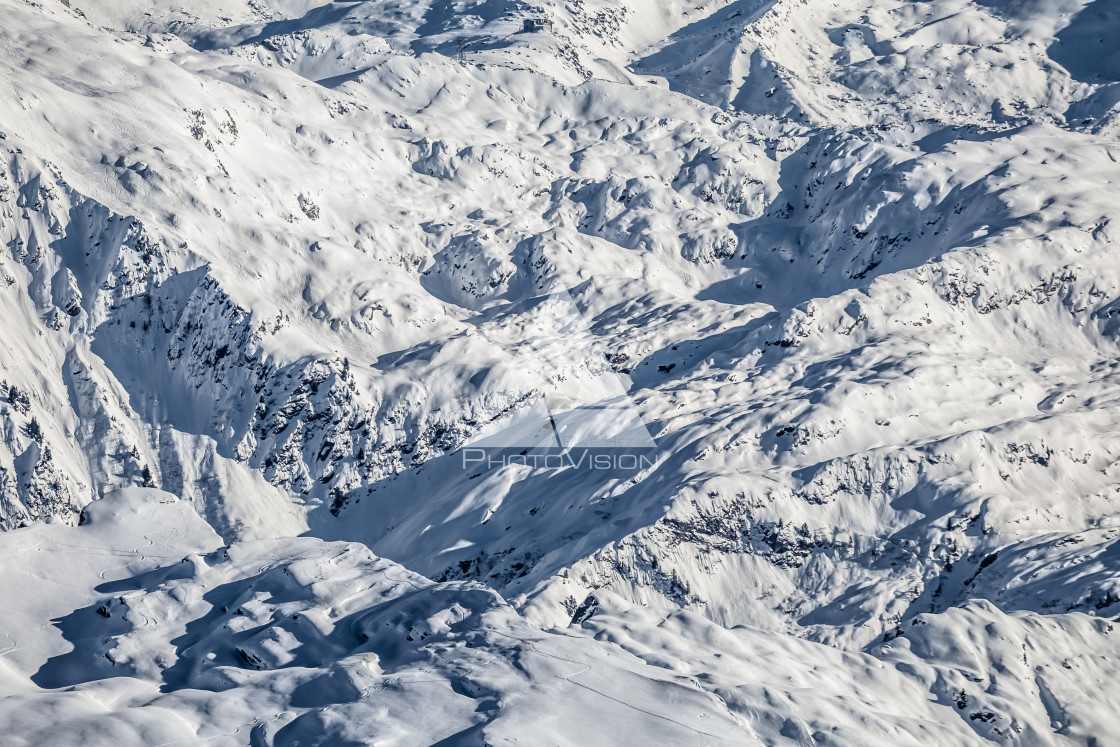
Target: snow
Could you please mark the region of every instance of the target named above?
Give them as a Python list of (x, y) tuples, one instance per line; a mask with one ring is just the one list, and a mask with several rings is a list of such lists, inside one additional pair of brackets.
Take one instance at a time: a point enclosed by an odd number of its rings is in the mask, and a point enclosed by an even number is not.
[[(474, 582), (435, 584), (355, 545), (300, 537), (222, 545), (211, 529), (183, 502), (158, 491), (133, 489), (110, 495), (88, 508), (83, 526), (48, 525), (2, 535), (5, 597), (27, 599), (6, 622), (4, 722), (13, 745), (79, 740), (82, 744), (162, 744), (201, 739), (222, 745), (261, 739), (277, 744), (370, 742), (425, 743), (476, 736), (573, 744), (592, 740), (623, 741), (647, 730), (652, 741), (758, 744), (753, 734), (714, 695), (615, 647), (586, 638), (541, 631), (516, 613), (495, 591)], [(50, 584), (37, 595), (27, 591), (29, 576)], [(19, 681), (26, 675), (42, 689), (28, 694)], [(53, 625), (32, 626), (40, 619), (53, 619)], [(76, 562), (82, 573), (66, 572)]]
[(1104, 0), (862, 0), (482, 2), (207, 0), (182, 9), (140, 0), (0, 1), (0, 320), (0, 582), (7, 602), (0, 626), (0, 733), (15, 744), (625, 744), (1105, 744), (1116, 740), (1117, 497), (1120, 277), (1115, 257), (1120, 118), (1115, 7)]

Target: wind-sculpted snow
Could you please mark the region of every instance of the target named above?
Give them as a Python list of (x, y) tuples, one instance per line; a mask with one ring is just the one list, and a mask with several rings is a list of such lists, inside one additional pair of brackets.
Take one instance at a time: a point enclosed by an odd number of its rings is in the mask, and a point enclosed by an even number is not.
[[(1106, 744), (1117, 739), (1112, 619), (1118, 614), (1120, 265), (1115, 260), (1120, 118), (1115, 9), (1105, 1), (929, 0), (507, 3), (208, 1), (177, 9), (162, 3), (0, 0), (0, 319), (0, 522), (11, 619), (5, 621), (3, 736), (29, 743), (417, 744), (422, 743), (970, 744)], [(31, 600), (33, 577), (52, 585)]]

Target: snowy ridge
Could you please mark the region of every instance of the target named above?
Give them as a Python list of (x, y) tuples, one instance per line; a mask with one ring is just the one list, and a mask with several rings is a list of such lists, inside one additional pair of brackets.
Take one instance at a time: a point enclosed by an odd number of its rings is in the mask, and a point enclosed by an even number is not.
[[(175, 10), (138, 0), (93, 4), (3, 0), (0, 192), (0, 520), (10, 599), (82, 557), (90, 567), (5, 624), (4, 707), (24, 742), (296, 744), (325, 733), (326, 743), (621, 743), (637, 733), (696, 744), (1107, 743), (1116, 736), (1112, 620), (1120, 610), (1116, 557), (1120, 294), (1114, 196), (1120, 173), (1117, 13), (1106, 1), (642, 2), (206, 2)], [(571, 449), (564, 464), (522, 461), (526, 423), (549, 422), (559, 441), (583, 405), (620, 401), (655, 441), (633, 468), (593, 469), (595, 453)], [(465, 461), (476, 444), (501, 444), (500, 461)], [(31, 723), (38, 707), (63, 715)]]

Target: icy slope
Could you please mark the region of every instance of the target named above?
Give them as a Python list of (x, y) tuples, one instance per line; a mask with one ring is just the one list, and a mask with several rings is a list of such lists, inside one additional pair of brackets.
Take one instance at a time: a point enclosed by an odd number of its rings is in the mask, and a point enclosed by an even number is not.
[[(7, 529), (45, 519), (73, 524), (90, 501), (128, 486), (155, 486), (183, 498), (225, 542), (263, 554), (258, 567), (288, 568), (295, 559), (276, 538), (357, 543), (468, 600), (482, 594), (494, 616), (561, 631), (586, 627), (651, 663), (688, 675), (731, 707), (726, 740), (929, 743), (928, 724), (949, 743), (1014, 737), (1054, 744), (1109, 738), (1111, 638), (1103, 619), (1117, 614), (1117, 344), (1120, 284), (1115, 256), (1118, 167), (1115, 14), (1107, 3), (923, 2), (544, 3), (202, 3), (182, 11), (151, 3), (37, 4), (4, 0), (0, 127), (3, 136), (0, 381), (0, 517)], [(189, 662), (224, 645), (191, 581), (157, 574), (136, 582), (148, 608), (178, 593), (164, 625), (121, 628), (75, 654), (76, 668), (115, 688), (105, 653), (120, 649), (150, 682), (182, 628), (203, 619)], [(737, 626), (743, 661), (772, 645), (807, 673), (825, 656), (834, 700), (809, 714), (799, 697), (770, 699), (772, 666), (715, 686), (724, 632)], [(326, 670), (361, 647), (299, 639), (287, 623), (253, 650), (263, 666), (226, 733), (287, 705), (253, 701), (292, 660)], [(588, 468), (600, 454), (571, 449), (569, 462), (510, 461), (613, 420), (617, 430), (646, 432), (637, 467)], [(237, 560), (214, 559), (213, 581), (238, 596), (253, 574)], [(32, 628), (89, 606), (83, 590), (52, 611), (29, 610)], [(206, 666), (181, 665), (174, 688), (208, 680)], [(480, 724), (448, 704), (448, 730)], [(501, 446), (468, 464), (479, 443)]]

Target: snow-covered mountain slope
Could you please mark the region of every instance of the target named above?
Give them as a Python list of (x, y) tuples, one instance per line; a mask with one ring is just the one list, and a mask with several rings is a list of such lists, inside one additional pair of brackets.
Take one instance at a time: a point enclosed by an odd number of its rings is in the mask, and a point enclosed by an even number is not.
[[(51, 536), (43, 570), (84, 562), (92, 570), (4, 624), (57, 661), (5, 653), (13, 715), (49, 707), (65, 718), (12, 731), (37, 744), (93, 720), (88, 698), (133, 730), (112, 741), (142, 744), (210, 736), (231, 743), (294, 744), (324, 730), (335, 743), (513, 740), (562, 701), (541, 742), (624, 741), (630, 722), (673, 743), (953, 744), (1008, 740), (1060, 745), (1116, 739), (1111, 622), (1118, 612), (1120, 267), (1115, 260), (1120, 114), (1115, 8), (1105, 0), (755, 1), (661, 4), (613, 0), (570, 3), (206, 2), (175, 10), (154, 2), (1, 2), (0, 311), (0, 513), (13, 585), (38, 572), (29, 546)], [(139, 548), (155, 520), (194, 526), (168, 555), (109, 568), (75, 554), (97, 525), (70, 527), (124, 489), (127, 510), (97, 547)], [(432, 620), (437, 638), (419, 654), (392, 637)], [(215, 599), (251, 601), (262, 594), (231, 628)], [(387, 617), (394, 636), (362, 639), (362, 623)], [(330, 619), (333, 606), (347, 622), (300, 627), (290, 616)], [(132, 594), (117, 615), (108, 576)], [(624, 731), (575, 732), (578, 719)], [(406, 703), (435, 702), (430, 723)], [(87, 700), (61, 695), (80, 681)]]
[[(1023, 708), (1022, 679), (1031, 680), (1058, 726), (1077, 739), (1105, 726), (1100, 713), (1086, 712), (1076, 695), (1084, 675), (1115, 676), (1107, 623), (1081, 615), (1009, 616), (990, 605), (971, 605), (948, 616), (918, 616), (912, 633), (877, 656), (841, 653), (821, 644), (750, 628), (725, 629), (694, 613), (679, 611), (665, 618), (610, 596), (596, 602), (582, 630), (542, 632), (515, 612), (495, 591), (475, 582), (433, 583), (355, 545), (302, 537), (226, 545), (184, 503), (158, 491), (129, 489), (88, 507), (81, 527), (39, 526), (0, 537), (6, 597), (27, 598), (6, 630), (4, 697), (0, 702), (10, 743), (157, 744), (202, 740), (221, 744), (550, 743), (770, 744), (784, 742), (927, 744), (971, 744), (977, 735), (951, 711), (966, 708), (995, 736), (1012, 724), (1024, 739), (1037, 739), (1053, 726)], [(28, 694), (19, 683), (26, 674), (45, 691)], [(1064, 660), (1045, 648), (1049, 642), (1061, 642)], [(32, 627), (36, 621), (54, 617), (53, 626)]]
[[(83, 527), (41, 526), (4, 537), (5, 592), (29, 599), (17, 613), (23, 626), (9, 628), (2, 710), (7, 744), (162, 744), (200, 739), (216, 743), (333, 744), (531, 741), (573, 743), (604, 740), (618, 744), (646, 729), (652, 738), (680, 743), (752, 743), (751, 731), (712, 693), (620, 649), (587, 637), (543, 633), (522, 618), (493, 590), (475, 583), (436, 584), (375, 556), (362, 546), (306, 538), (266, 540), (223, 547), (213, 531), (183, 503), (156, 491), (131, 489), (90, 506)], [(26, 695), (13, 686), (25, 670), (47, 693)], [(47, 581), (49, 595), (30, 592), (28, 575)], [(32, 628), (34, 621), (57, 615), (55, 627)], [(78, 562), (78, 574), (63, 570)]]

